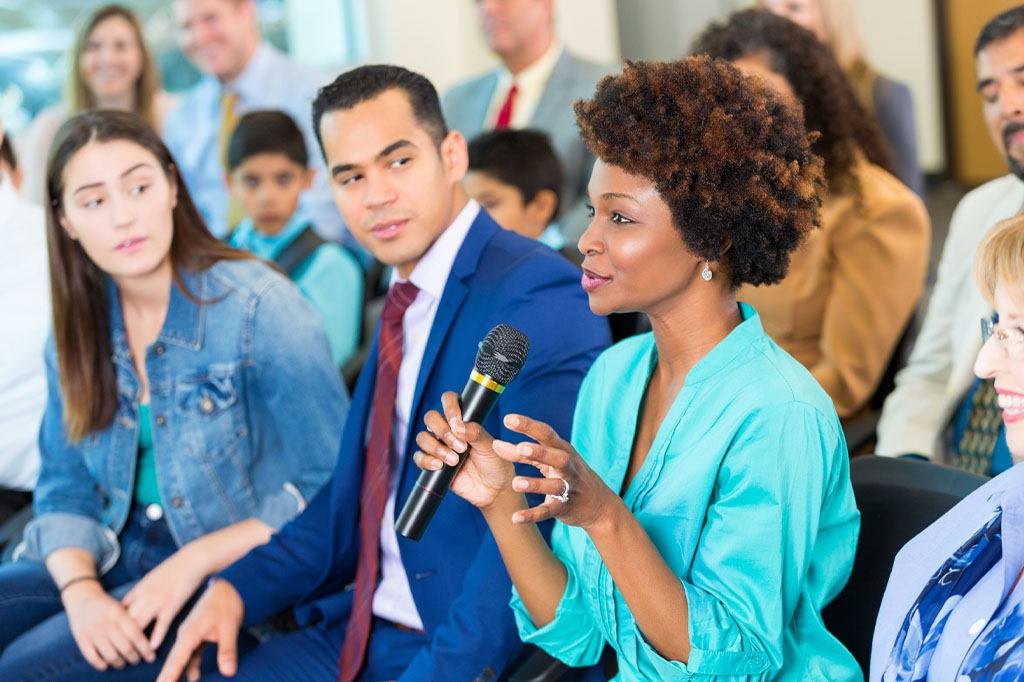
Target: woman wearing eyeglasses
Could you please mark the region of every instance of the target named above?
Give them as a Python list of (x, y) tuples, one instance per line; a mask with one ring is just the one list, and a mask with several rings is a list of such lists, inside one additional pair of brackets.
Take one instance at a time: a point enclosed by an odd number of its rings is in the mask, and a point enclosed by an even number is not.
[(1016, 217), (997, 226), (980, 248), (975, 268), (980, 288), (997, 313), (992, 320), (982, 321), (983, 344), (974, 369), (979, 378), (994, 380), (1010, 453), (1015, 465), (977, 490), (906, 545), (897, 556), (876, 624), (871, 663), (871, 681), (912, 682), (923, 680), (960, 680), (1002, 682), (1024, 679), (1024, 510), (1024, 427), (1024, 217)]

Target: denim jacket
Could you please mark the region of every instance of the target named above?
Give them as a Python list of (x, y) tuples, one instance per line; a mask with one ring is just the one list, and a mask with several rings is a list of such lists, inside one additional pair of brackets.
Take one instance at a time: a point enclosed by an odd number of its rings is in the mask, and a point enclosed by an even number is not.
[[(145, 350), (158, 484), (169, 528), (179, 546), (226, 526), (254, 517), (277, 529), (298, 513), (331, 475), (350, 401), (331, 357), (322, 322), (292, 283), (257, 260), (221, 261), (203, 272), (182, 272), (184, 287), (204, 304), (194, 303), (174, 284), (161, 335)], [(51, 337), (46, 346), (48, 400), (40, 434), (42, 467), (34, 498), (36, 518), (28, 525), (20, 557), (40, 562), (58, 548), (77, 547), (91, 552), (104, 573), (120, 556), (117, 535), (126, 523), (133, 500), (138, 452), (140, 383), (127, 342), (117, 289), (108, 281), (111, 338), (119, 392), (117, 412), (111, 424), (76, 443), (69, 442), (65, 429), (55, 345)]]

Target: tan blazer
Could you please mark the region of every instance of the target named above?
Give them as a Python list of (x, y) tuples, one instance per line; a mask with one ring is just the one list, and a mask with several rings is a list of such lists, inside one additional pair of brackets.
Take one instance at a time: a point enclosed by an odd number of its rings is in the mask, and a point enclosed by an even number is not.
[(866, 404), (879, 382), (902, 333), (921, 296), (927, 272), (930, 237), (930, 221), (922, 201), (900, 181), (876, 165), (861, 160), (856, 169), (862, 190), (862, 203), (858, 205), (853, 194), (828, 197), (822, 208), (822, 228), (813, 232), (792, 258), (786, 279), (774, 286), (740, 288), (738, 298), (755, 306), (761, 317), (765, 330), (781, 346), (810, 371), (832, 398), (840, 418), (852, 416)]

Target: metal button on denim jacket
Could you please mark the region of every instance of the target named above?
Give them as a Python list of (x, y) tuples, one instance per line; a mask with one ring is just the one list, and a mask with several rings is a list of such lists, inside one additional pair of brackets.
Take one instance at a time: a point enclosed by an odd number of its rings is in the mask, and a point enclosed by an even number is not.
[[(277, 529), (296, 514), (328, 479), (338, 452), (349, 399), (332, 360), (321, 320), (290, 282), (257, 260), (223, 261), (202, 272), (182, 272), (182, 280), (192, 299), (174, 284), (165, 323), (156, 342), (145, 351), (159, 488), (172, 534), (180, 546), (220, 528), (254, 516)], [(137, 456), (140, 383), (126, 340), (116, 287), (109, 285), (111, 339), (118, 386), (118, 408), (111, 425), (72, 444), (66, 438), (55, 347), (51, 337), (46, 350), (49, 398), (40, 434), (42, 467), (35, 495), (36, 518), (27, 529), (21, 557), (40, 561), (57, 548), (80, 547), (92, 552), (102, 570), (112, 566), (118, 555), (117, 533), (123, 528), (132, 505)]]

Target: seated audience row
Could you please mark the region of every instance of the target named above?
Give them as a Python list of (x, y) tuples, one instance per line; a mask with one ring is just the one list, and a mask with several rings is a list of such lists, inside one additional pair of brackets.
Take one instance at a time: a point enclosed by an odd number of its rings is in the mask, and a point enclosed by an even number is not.
[[(592, 369), (588, 385), (598, 392), (583, 403), (594, 412), (580, 412), (578, 422), (602, 419), (601, 400), (617, 400), (626, 393), (609, 388), (616, 376), (630, 378), (633, 359), (648, 362), (650, 375), (633, 400), (638, 424), (635, 435), (618, 434), (633, 442), (631, 459), (612, 460), (601, 466), (608, 495), (595, 485), (601, 480), (572, 450), (574, 468), (545, 471), (565, 477), (574, 499), (552, 488), (561, 481), (517, 479), (516, 490), (561, 495), (565, 507), (542, 506), (529, 520), (579, 508), (572, 504), (582, 494), (583, 518), (565, 515), (596, 532), (585, 520), (608, 506), (627, 523), (623, 541), (635, 546), (666, 592), (654, 600), (633, 588), (640, 583), (628, 573), (641, 563), (616, 562), (614, 552), (602, 552), (622, 603), (636, 612), (640, 650), (613, 637), (622, 670), (680, 672), (712, 662), (714, 652), (748, 651), (745, 656), (733, 655), (737, 672), (822, 669), (833, 679), (852, 679), (853, 660), (824, 629), (806, 627), (823, 604), (849, 571), (857, 524), (839, 426), (829, 400), (811, 377), (763, 335), (753, 309), (736, 306), (734, 292), (740, 284), (769, 282), (784, 277), (790, 254), (814, 224), (823, 180), (820, 160), (810, 152), (810, 142), (796, 111), (727, 65), (700, 58), (663, 65), (636, 65), (614, 79), (605, 80), (592, 101), (578, 108), (587, 142), (600, 158), (590, 190), (596, 216), (581, 242), (586, 255), (584, 281), (593, 308), (600, 313), (639, 308), (654, 319), (656, 334), (616, 348)], [(426, 417), (438, 435), (445, 435), (428, 395), (438, 395), (462, 379), (475, 342), (499, 318), (524, 330), (534, 342), (535, 351), (516, 388), (483, 427), (502, 438), (493, 448), (505, 452), (524, 435), (541, 435), (526, 418), (503, 422), (506, 415), (528, 413), (557, 433), (567, 433), (578, 382), (608, 338), (602, 324), (582, 307), (581, 293), (572, 283), (574, 268), (548, 249), (500, 229), (464, 195), (460, 183), (467, 167), (465, 142), (458, 132), (446, 132), (436, 94), (425, 80), (395, 67), (366, 67), (347, 73), (322, 92), (316, 108), (327, 161), (340, 171), (338, 205), (349, 225), (361, 227), (357, 234), (377, 257), (396, 266), (395, 281), (382, 320), (380, 345), (360, 384), (330, 489), (265, 544), (225, 571), (202, 596), (178, 632), (176, 645), (167, 658), (166, 679), (176, 679), (201, 641), (215, 638), (221, 645), (219, 666), (224, 674), (236, 672), (231, 653), (243, 613), (247, 623), (255, 624), (288, 606), (296, 607), (301, 630), (272, 639), (241, 659), (241, 672), (259, 678), (302, 660), (301, 676), (352, 679), (366, 672), (369, 679), (392, 679), (418, 669), (423, 677), (450, 675), (461, 665), (468, 676), (505, 668), (518, 650), (518, 635), (507, 605), (508, 577), (496, 551), (526, 541), (530, 554), (546, 550), (508, 524), (508, 516), (487, 516), (500, 545), (481, 555), (490, 532), (469, 536), (465, 531), (476, 526), (469, 516), (471, 507), (453, 501), (442, 507), (434, 531), (415, 546), (400, 544), (385, 519), (393, 518), (395, 508), (413, 486), (416, 473), (412, 467), (395, 470), (390, 461), (429, 443), (413, 435), (413, 411)], [(79, 550), (46, 551), (47, 513), (43, 512), (29, 531), (27, 556), (7, 570), (10, 579), (28, 580), (27, 574), (66, 602), (69, 620), (48, 621), (44, 630), (30, 631), (18, 645), (6, 647), (0, 665), (14, 671), (32, 659), (32, 651), (62, 652), (63, 670), (81, 679), (91, 658), (100, 667), (158, 660), (166, 651), (168, 626), (197, 585), (188, 581), (201, 572), (215, 572), (221, 566), (183, 562), (193, 544), (177, 550), (171, 526), (166, 529), (164, 552), (176, 570), (137, 570), (130, 578), (143, 578), (120, 602), (109, 598), (110, 608), (124, 617), (89, 628), (83, 641), (75, 614), (76, 609), (105, 594), (95, 557)], [(126, 177), (149, 170), (152, 186), (146, 189), (170, 215), (162, 221), (169, 226), (176, 207), (189, 205), (188, 196), (158, 142), (142, 130), (132, 132), (152, 146), (124, 144), (119, 138), (92, 140), (88, 129), (76, 138), (82, 146), (54, 156), (67, 164), (51, 168), (51, 193), (62, 198), (50, 215), (54, 251), (73, 248), (72, 237), (84, 238), (78, 212), (92, 205), (109, 212), (134, 195), (135, 185), (120, 182), (115, 167), (142, 163)], [(675, 170), (681, 162), (710, 178), (722, 177), (723, 167), (743, 159), (759, 172), (748, 173), (750, 197), (764, 197), (755, 178), (768, 173), (780, 180), (772, 200), (778, 223), (752, 219), (774, 211), (751, 207), (751, 215), (717, 220), (716, 210), (729, 215), (736, 191), (713, 190), (698, 203), (690, 202), (690, 185), (660, 179), (684, 177)], [(689, 497), (677, 498), (669, 481), (680, 474), (705, 482), (705, 509), (693, 517), (723, 519), (713, 530), (695, 526), (685, 547), (663, 542), (663, 527), (648, 521), (648, 503), (656, 508), (688, 502)], [(111, 311), (114, 343), (125, 343), (124, 357), (146, 358), (144, 365), (133, 367), (139, 378), (123, 393), (128, 402), (111, 410), (120, 417), (110, 429), (120, 429), (136, 420), (139, 407), (130, 401), (146, 388), (144, 371), (153, 367), (153, 402), (167, 389), (158, 379), (162, 361), (180, 352), (169, 344), (162, 354), (146, 339), (118, 326), (119, 317)], [(151, 256), (140, 272), (118, 273), (116, 257), (107, 256), (112, 284), (109, 295), (129, 322), (131, 280), (166, 278), (172, 304), (187, 297), (174, 297), (171, 239), (165, 238), (168, 266), (128, 234), (125, 258), (138, 254)], [(90, 449), (109, 450), (115, 440), (75, 432), (62, 398), (64, 384), (53, 374), (45, 434), (53, 433), (58, 443), (86, 438), (59, 459), (62, 466), (79, 447), (85, 472), (98, 461)], [(144, 514), (152, 506), (129, 503), (143, 485), (92, 478), (117, 504), (119, 524), (128, 516), (140, 523), (173, 523), (199, 503), (173, 505), (155, 521)], [(232, 380), (216, 381), (208, 373), (209, 393), (174, 387), (189, 394), (176, 401), (180, 407), (194, 407), (200, 414), (233, 410), (226, 395), (232, 387)], [(786, 512), (774, 518), (772, 534), (758, 529), (757, 540), (777, 543), (773, 549), (750, 540), (739, 541), (750, 512), (762, 515), (766, 508)], [(754, 117), (747, 129), (758, 132), (732, 141), (731, 153), (717, 157), (708, 150), (730, 142), (719, 122), (735, 116)], [(634, 89), (655, 84), (665, 105), (679, 113), (663, 119), (639, 108)], [(720, 445), (699, 461), (682, 455), (694, 449), (660, 434), (672, 431), (703, 440), (717, 432)], [(575, 662), (595, 664), (605, 628), (598, 620), (587, 626), (593, 643), (570, 653)], [(746, 608), (747, 598), (779, 612), (768, 620), (785, 622), (790, 635), (784, 636)], [(145, 588), (157, 583), (154, 573), (162, 580), (160, 594), (188, 595), (168, 609), (155, 608)], [(214, 287), (201, 287), (193, 316), (211, 305), (224, 306), (229, 299)], [(446, 557), (446, 594), (438, 584), (409, 580), (413, 575), (426, 577), (441, 556)], [(820, 480), (819, 498), (778, 487), (771, 482)], [(682, 642), (666, 628), (677, 612), (692, 614), (686, 640)], [(754, 566), (762, 581), (748, 584), (749, 596), (729, 598), (723, 586), (741, 584)], [(526, 595), (519, 613), (520, 629), (539, 619), (535, 596)], [(750, 375), (783, 382), (789, 389), (748, 391)], [(793, 421), (781, 416), (796, 408), (808, 425), (806, 432), (778, 428)], [(603, 440), (576, 442), (596, 467)], [(73, 119), (68, 129), (94, 121), (121, 121), (116, 114), (104, 113)], [(707, 339), (695, 339), (685, 332), (696, 319), (719, 321), (704, 327)], [(560, 595), (557, 573), (544, 572), (541, 583), (546, 594)], [(178, 424), (159, 420), (166, 413), (156, 405), (155, 454), (159, 454), (160, 427), (176, 429)], [(801, 562), (789, 563), (787, 550), (797, 538), (806, 538)], [(649, 158), (647, 139), (666, 139), (661, 160)], [(200, 270), (199, 282), (211, 281), (230, 259)], [(109, 627), (113, 621), (130, 629), (127, 650)], [(94, 517), (97, 549), (109, 549), (110, 536), (98, 532), (103, 519)], [(761, 229), (759, 240), (738, 240), (733, 230)], [(546, 640), (538, 635), (536, 640), (570, 657), (559, 637)], [(436, 278), (446, 271), (465, 283), (454, 289)], [(557, 342), (550, 335), (567, 324), (578, 332)], [(55, 581), (29, 560), (44, 558), (59, 580)], [(721, 410), (742, 395), (752, 402), (742, 410)], [(428, 305), (425, 329), (422, 315), (406, 315), (421, 300)], [(255, 343), (278, 343), (270, 329), (252, 337)], [(747, 372), (754, 366), (736, 361), (739, 356), (767, 364), (764, 371)], [(709, 534), (733, 539), (731, 544), (701, 542)], [(200, 318), (224, 324), (237, 317), (209, 314)], [(391, 446), (392, 418), (405, 426)], [(755, 637), (763, 653), (754, 653), (741, 637)], [(645, 121), (647, 128), (623, 129), (624, 120)], [(721, 432), (722, 418), (730, 416), (736, 433)], [(706, 125), (708, 135), (688, 136), (682, 132)], [(789, 159), (802, 159), (800, 174), (790, 173)], [(766, 459), (760, 443), (771, 443), (776, 457)], [(157, 618), (159, 624), (147, 640), (141, 631)], [(826, 582), (808, 582), (809, 572), (830, 576)], [(683, 409), (694, 400), (705, 406), (699, 413)], [(192, 275), (180, 275), (189, 291), (196, 287)], [(505, 623), (505, 637), (495, 638), (495, 623)], [(402, 381), (410, 370), (428, 381)], [(328, 414), (313, 414), (315, 423), (332, 422)], [(338, 591), (355, 577), (355, 593)], [(803, 511), (790, 512), (796, 499), (809, 506)], [(211, 346), (221, 346), (213, 339), (230, 336), (224, 332), (208, 338)], [(609, 535), (600, 544), (616, 547), (618, 541)], [(759, 469), (745, 453), (758, 453)], [(170, 461), (154, 471), (176, 470)], [(39, 487), (44, 500), (53, 483)], [(243, 260), (234, 269), (256, 268)], [(662, 267), (647, 267), (651, 261), (666, 261)], [(714, 491), (736, 491), (722, 499)], [(733, 580), (721, 577), (731, 565)], [(555, 547), (567, 558), (568, 545)], [(805, 457), (808, 448), (819, 453), (818, 457)], [(590, 602), (580, 594), (578, 609)], [(452, 571), (470, 571), (463, 580)], [(291, 405), (293, 410), (308, 411), (308, 406)], [(208, 343), (202, 339), (192, 339), (203, 349)], [(845, 554), (846, 560), (836, 562), (836, 552)], [(503, 489), (512, 482), (505, 471)], [(117, 221), (107, 229), (117, 235)], [(513, 580), (523, 575), (513, 566)], [(594, 581), (580, 575), (580, 585)], [(516, 579), (521, 599), (524, 583)], [(791, 473), (778, 477), (779, 466)], [(328, 354), (321, 331), (322, 354)], [(101, 475), (109, 475), (109, 467), (100, 467)], [(329, 529), (327, 542), (323, 542), (323, 528)], [(202, 432), (201, 443), (214, 434)], [(677, 430), (679, 419), (690, 425)], [(266, 526), (256, 526), (265, 539)], [(177, 318), (168, 307), (168, 321)], [(141, 676), (148, 667), (134, 667)], [(99, 184), (88, 172), (101, 175)], [(768, 243), (771, 251), (754, 246)], [(189, 416), (174, 414), (176, 422)], [(189, 235), (188, 220), (181, 228)], [(447, 441), (458, 448), (460, 439)], [(537, 304), (540, 290), (545, 304)], [(696, 379), (703, 372), (708, 382)]]
[[(488, 145), (524, 140), (546, 159), (551, 142), (531, 132), (487, 134), (471, 146), (445, 123), (437, 93), (424, 77), (394, 66), (357, 67), (321, 90), (313, 105), (315, 137), (331, 172), (336, 209), (361, 247), (395, 269), (375, 340), (351, 407), (336, 370), (353, 349), (360, 324), (346, 296), (363, 284), (356, 257), (316, 236), (299, 196), (314, 180), (302, 129), (283, 111), (235, 112), (239, 97), (257, 107), (252, 75), (278, 61), (259, 42), (251, 2), (241, 0), (231, 65), (207, 64), (231, 90), (220, 106), (226, 120), (205, 144), (229, 190), (216, 209), (243, 217), (230, 241), (278, 264), (298, 287), (262, 261), (219, 242), (206, 227), (177, 164), (150, 125), (135, 114), (99, 110), (72, 115), (55, 137), (45, 180), (54, 331), (45, 353), (48, 398), (39, 441), (42, 465), (32, 520), (17, 561), (0, 569), (0, 678), (20, 679), (46, 662), (48, 679), (108, 679), (101, 672), (118, 667), (126, 679), (178, 679), (183, 672), (250, 678), (375, 680), (494, 677), (531, 641), (572, 665), (593, 667), (610, 645), (623, 679), (666, 679), (699, 675), (859, 680), (855, 660), (821, 624), (820, 613), (851, 572), (858, 524), (839, 419), (855, 415), (876, 387), (924, 284), (929, 228), (920, 200), (888, 173), (886, 145), (832, 54), (812, 33), (761, 9), (741, 12), (700, 36), (697, 56), (666, 64), (632, 63), (574, 106), (583, 145), (597, 160), (589, 177), (590, 221), (578, 242), (587, 310), (574, 268), (550, 249), (499, 227), (462, 186), (484, 195), (515, 188), (516, 212), (535, 240), (549, 229), (561, 201), (557, 173), (535, 187), (506, 179), (487, 158)], [(1020, 567), (1001, 541), (1013, 539), (1012, 471), (965, 502), (900, 554), (876, 633), (875, 667), (881, 680), (1015, 671)], [(952, 419), (953, 451), (961, 464), (995, 473), (1012, 462), (1018, 344), (1016, 289), (1024, 279), (1024, 222), (996, 229), (978, 256), (984, 316), (995, 307), (972, 385), (947, 366), (927, 379), (965, 387), (930, 418), (937, 431)], [(478, 340), (498, 321), (524, 330), (534, 346), (522, 375), (484, 424), (464, 424), (453, 388), (463, 384)], [(1018, 176), (1011, 59), (1024, 41), (1024, 6), (998, 16), (982, 32), (975, 51), (990, 130)], [(539, 63), (510, 59), (490, 102), (499, 128), (509, 127), (517, 102), (534, 106), (559, 52), (551, 40), (516, 48)], [(398, 537), (391, 523), (423, 469), (435, 469), (467, 459), (427, 536), (417, 544)], [(938, 274), (948, 297), (988, 226), (972, 219)], [(900, 381), (906, 391), (926, 355), (950, 339), (950, 315), (933, 299), (925, 326), (940, 341), (919, 347)], [(609, 349), (607, 326), (598, 315), (642, 311), (654, 330)], [(1020, 181), (1005, 178), (967, 198), (953, 223), (967, 225), (967, 206), (1016, 192)], [(291, 610), (297, 627), (258, 642), (247, 630)], [(189, 96), (192, 107), (213, 103), (210, 78)], [(199, 20), (196, 0), (175, 1), (183, 16)], [(0, 199), (16, 208), (10, 180), (3, 176)], [(955, 634), (978, 622), (983, 635), (969, 641)], [(545, 12), (514, 16), (551, 27)], [(992, 429), (1001, 405), (1010, 429)], [(960, 581), (928, 580), (949, 568)]]

